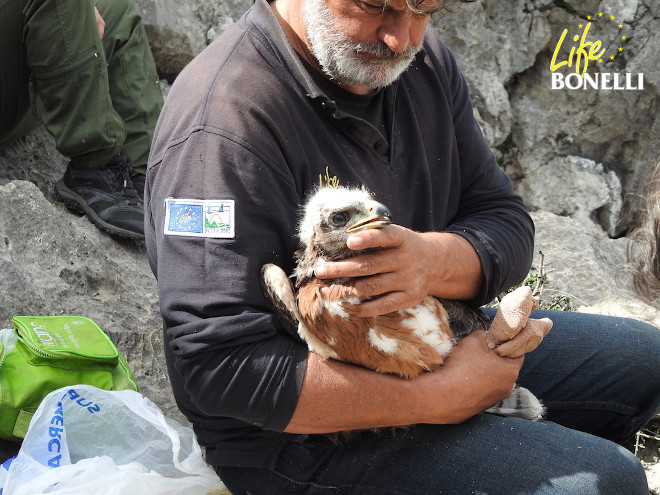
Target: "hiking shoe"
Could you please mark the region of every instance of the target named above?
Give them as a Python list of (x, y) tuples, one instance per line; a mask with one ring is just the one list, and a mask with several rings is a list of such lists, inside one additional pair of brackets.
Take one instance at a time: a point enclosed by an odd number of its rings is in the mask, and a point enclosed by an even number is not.
[(144, 193), (146, 178), (145, 174), (136, 174), (131, 177), (133, 186), (142, 202), (144, 202)]
[(112, 235), (124, 238), (135, 239), (144, 239), (144, 213), (143, 204), (134, 187), (131, 178), (132, 166), (123, 155), (117, 155), (104, 168), (79, 170), (73, 169), (69, 164), (63, 178), (58, 181), (55, 186), (55, 192), (64, 204), (87, 215), (89, 219), (101, 229)]

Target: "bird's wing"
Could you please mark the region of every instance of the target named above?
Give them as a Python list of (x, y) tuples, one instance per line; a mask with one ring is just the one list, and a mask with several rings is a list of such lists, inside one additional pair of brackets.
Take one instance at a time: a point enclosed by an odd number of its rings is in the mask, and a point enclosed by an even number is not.
[(440, 299), (441, 302), (448, 314), (450, 323), (450, 327), (456, 339), (459, 340), (464, 337), (477, 330), (489, 330), (491, 321), (480, 309), (459, 301)]
[(262, 267), (261, 274), (261, 279), (263, 291), (277, 319), (288, 335), (301, 342), (302, 340), (298, 333), (298, 326), (300, 318), (297, 306), (296, 298), (291, 281), (284, 271), (278, 266), (273, 264), (266, 264)]

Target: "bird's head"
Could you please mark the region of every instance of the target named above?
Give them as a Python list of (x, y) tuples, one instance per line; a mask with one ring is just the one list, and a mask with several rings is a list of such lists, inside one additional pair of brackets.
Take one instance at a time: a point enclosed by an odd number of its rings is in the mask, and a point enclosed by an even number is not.
[(354, 256), (359, 253), (348, 248), (346, 242), (351, 234), (365, 229), (380, 228), (391, 223), (391, 213), (386, 206), (374, 200), (366, 189), (340, 187), (336, 188), (318, 188), (308, 199), (303, 206), (302, 217), (299, 227), (300, 248), (297, 254), (299, 275), (308, 276), (313, 272), (313, 267), (319, 260), (337, 260)]

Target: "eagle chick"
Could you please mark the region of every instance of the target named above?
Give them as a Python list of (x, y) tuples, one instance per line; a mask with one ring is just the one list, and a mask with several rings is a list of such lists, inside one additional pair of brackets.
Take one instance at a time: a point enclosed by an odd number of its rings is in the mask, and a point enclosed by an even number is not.
[[(314, 275), (314, 270), (320, 263), (345, 259), (366, 252), (347, 248), (346, 241), (351, 234), (366, 229), (381, 228), (391, 223), (391, 214), (387, 207), (373, 199), (366, 189), (340, 188), (319, 188), (305, 203), (298, 233), (300, 244), (296, 253), (295, 286), (279, 266), (268, 264), (262, 268), (262, 281), (265, 293), (284, 327), (291, 335), (304, 341), (310, 350), (324, 357), (358, 365), (383, 373), (390, 373), (408, 379), (441, 366), (458, 339), (477, 329), (488, 330), (491, 322), (481, 312), (457, 302), (440, 300), (430, 296), (414, 307), (372, 317), (356, 317), (352, 310), (360, 302), (349, 279), (321, 280)], [(513, 415), (536, 419), (540, 418), (543, 409), (537, 398), (524, 388), (516, 387), (511, 398), (488, 411), (498, 414)]]

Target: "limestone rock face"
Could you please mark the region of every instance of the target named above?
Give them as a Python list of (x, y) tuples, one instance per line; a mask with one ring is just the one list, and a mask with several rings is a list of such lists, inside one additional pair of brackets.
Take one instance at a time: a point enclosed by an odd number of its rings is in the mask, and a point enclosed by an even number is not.
[(632, 291), (627, 279), (620, 269), (625, 261), (626, 238), (612, 239), (594, 222), (567, 217), (544, 211), (532, 213), (536, 228), (535, 249), (536, 255), (532, 272), (538, 271), (542, 259), (539, 253), (543, 253), (543, 265), (547, 276), (548, 284), (544, 287), (541, 298), (542, 302), (548, 302), (554, 297), (561, 295), (567, 296), (576, 311), (634, 318), (646, 321), (660, 327), (660, 308), (650, 306), (641, 301)]
[(619, 179), (613, 171), (605, 172), (602, 166), (589, 159), (568, 155), (570, 156), (553, 158), (547, 163), (539, 163), (537, 168), (529, 168), (519, 183), (519, 191), (525, 199), (528, 208), (538, 211), (545, 211), (586, 221), (591, 220), (599, 223), (609, 232), (614, 234), (621, 210), (621, 187)]
[[(511, 133), (514, 117), (508, 92), (506, 86), (519, 74), (523, 73), (534, 65), (537, 54), (551, 41), (551, 27), (540, 7), (529, 9), (526, 1), (516, 0), (512, 2), (480, 2), (463, 6), (458, 12), (447, 15), (436, 21), (435, 27), (443, 42), (452, 50), (468, 82), (478, 119), (491, 146), (501, 145)], [(541, 2), (548, 5), (553, 2)]]
[(206, 2), (202, 0), (135, 0), (142, 11), (147, 33), (159, 74), (163, 78), (173, 81), (186, 64), (208, 44), (241, 16), (253, 2), (249, 0), (230, 0), (219, 2)]
[(159, 311), (156, 283), (147, 262), (143, 244), (130, 241), (116, 240), (97, 229), (84, 217), (69, 211), (60, 205), (51, 203), (33, 183), (25, 181), (13, 181), (0, 187), (0, 270), (3, 278), (0, 287), (0, 323), (3, 328), (11, 328), (11, 317), (15, 315), (79, 315), (91, 318), (109, 335), (126, 356), (142, 392), (169, 413), (181, 418), (173, 403), (165, 368), (162, 344), (162, 322)]
[[(626, 213), (640, 205), (638, 194), (660, 157), (658, 109), (658, 90), (660, 59), (658, 21), (659, 4), (650, 0), (633, 1), (613, 0), (577, 2), (529, 1), (506, 2), (495, 0), (466, 5), (457, 13), (439, 20), (436, 24), (437, 31), (456, 56), (471, 89), (476, 113), (488, 140), (506, 171), (514, 178), (522, 179), (519, 190), (526, 199), (530, 191), (569, 184), (571, 177), (561, 176), (567, 159), (586, 159), (596, 163), (603, 181), (614, 186), (612, 173), (618, 177), (621, 190), (612, 192), (620, 197), (615, 200), (619, 205), (597, 218), (611, 235), (620, 236), (631, 223)], [(580, 33), (578, 26), (586, 24), (586, 16), (597, 16), (601, 13), (615, 17), (614, 21), (594, 20), (591, 41), (602, 40), (608, 55), (615, 54), (615, 59), (609, 63), (590, 62), (588, 73), (593, 77), (606, 73), (621, 76), (622, 85), (627, 73), (638, 87), (639, 74), (643, 74), (643, 90), (552, 89), (551, 61), (563, 30), (569, 29), (562, 50), (576, 45), (569, 36)], [(619, 30), (617, 22), (626, 41), (612, 39)], [(556, 71), (567, 75), (577, 67), (575, 63), (571, 70), (564, 67)], [(562, 210), (559, 203), (552, 211)], [(541, 208), (532, 201), (532, 208)]]

